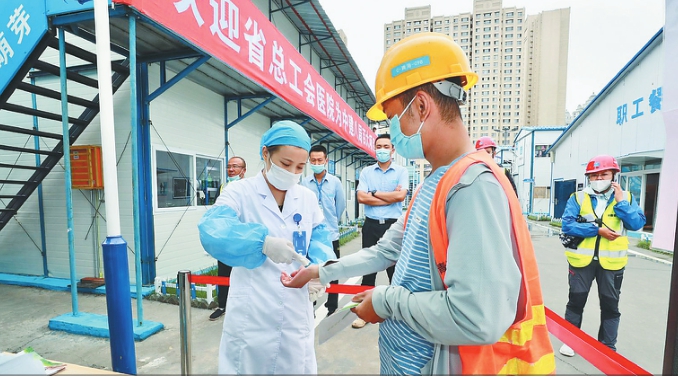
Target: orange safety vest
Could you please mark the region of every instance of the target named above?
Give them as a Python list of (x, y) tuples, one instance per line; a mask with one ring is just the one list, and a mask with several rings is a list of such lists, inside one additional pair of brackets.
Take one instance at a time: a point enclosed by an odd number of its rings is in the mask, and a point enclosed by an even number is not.
[[(464, 156), (449, 169), (438, 183), (432, 202), (429, 223), (430, 238), (436, 263), (445, 287), (444, 281), (447, 263), (448, 238), (446, 220), (446, 206), (447, 196), (452, 187), (458, 183), (461, 177), (471, 165), (481, 163), (490, 168), (504, 190), (509, 203), (512, 222), (512, 232), (516, 241), (522, 280), (517, 312), (515, 321), (498, 342), (491, 345), (458, 347), (464, 375), (498, 375), (534, 374), (543, 375), (555, 373), (555, 359), (547, 328), (537, 265), (529, 232), (517, 198), (513, 193), (513, 188), (503, 172), (484, 150)], [(413, 196), (405, 218), (405, 225), (414, 202)]]

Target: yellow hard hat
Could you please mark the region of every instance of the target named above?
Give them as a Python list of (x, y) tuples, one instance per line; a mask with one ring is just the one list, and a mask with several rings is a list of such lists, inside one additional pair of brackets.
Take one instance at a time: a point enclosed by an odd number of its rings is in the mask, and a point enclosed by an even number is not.
[(463, 88), (468, 91), (478, 80), (478, 75), (471, 71), (468, 59), (461, 47), (449, 36), (439, 33), (426, 32), (413, 35), (403, 39), (389, 48), (384, 55), (377, 73), (375, 82), (376, 104), (368, 110), (367, 117), (372, 120), (377, 121), (388, 119), (383, 110), (383, 102), (407, 90), (429, 82), (434, 82), (453, 77), (460, 77)]

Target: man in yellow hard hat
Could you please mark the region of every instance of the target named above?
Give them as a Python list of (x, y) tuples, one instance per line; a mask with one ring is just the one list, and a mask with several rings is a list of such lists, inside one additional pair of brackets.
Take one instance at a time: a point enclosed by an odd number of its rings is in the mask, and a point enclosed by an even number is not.
[(376, 76), (376, 103), (366, 114), (372, 120), (390, 119), (390, 133), (396, 152), (407, 158), (425, 158), (432, 164), (432, 171), (412, 198), (408, 212), (390, 227), (378, 244), (337, 260), (300, 269), (290, 276), (282, 273), (281, 280), (287, 287), (302, 287), (309, 279), (319, 277), (323, 284), (341, 277), (357, 276), (381, 270), (395, 264), (395, 272), (390, 286), (378, 286), (353, 298), (361, 304), (352, 309), (362, 319), (371, 323), (381, 323), (379, 345), (382, 374), (483, 374), (551, 374), (555, 372), (555, 360), (544, 318), (544, 310), (535, 258), (528, 230), (517, 199), (504, 173), (485, 151), (475, 151), (463, 122), (459, 106), (465, 104), (467, 92), (478, 80), (461, 48), (448, 36), (436, 33), (420, 33), (401, 40), (386, 51)]

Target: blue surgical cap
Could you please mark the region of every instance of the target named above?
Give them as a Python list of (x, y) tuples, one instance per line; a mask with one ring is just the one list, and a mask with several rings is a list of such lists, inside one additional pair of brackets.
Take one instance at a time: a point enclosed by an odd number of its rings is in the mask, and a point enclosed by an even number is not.
[(284, 146), (287, 145), (301, 148), (309, 152), (311, 145), (311, 140), (304, 128), (295, 122), (287, 120), (276, 123), (267, 131), (263, 134), (260, 144), (260, 155), (263, 160), (262, 148), (265, 146), (268, 147), (280, 145)]

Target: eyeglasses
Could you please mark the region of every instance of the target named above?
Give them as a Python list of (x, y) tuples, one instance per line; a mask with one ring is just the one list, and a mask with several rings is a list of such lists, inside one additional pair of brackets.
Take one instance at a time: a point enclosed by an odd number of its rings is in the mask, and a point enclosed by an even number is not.
[(244, 167), (245, 166), (235, 165), (227, 165), (227, 169), (243, 169)]

